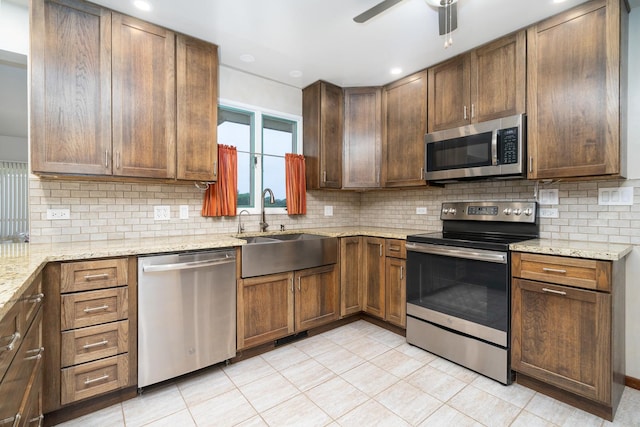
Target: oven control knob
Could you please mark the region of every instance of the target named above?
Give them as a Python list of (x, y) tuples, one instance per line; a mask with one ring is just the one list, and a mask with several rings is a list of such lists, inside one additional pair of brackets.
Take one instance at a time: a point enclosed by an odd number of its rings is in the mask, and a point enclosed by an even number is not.
[(527, 208), (524, 210), (524, 214), (527, 216), (531, 216), (533, 212), (531, 208)]
[(504, 214), (507, 215), (511, 215), (512, 211), (512, 209), (510, 208), (505, 208), (503, 211)]
[(514, 209), (513, 213), (515, 213), (513, 214), (517, 216), (521, 215), (522, 211), (520, 209), (516, 208), (517, 209)]
[(449, 214), (454, 215), (455, 215), (457, 211), (456, 210), (455, 208), (450, 208), (449, 210)]
[(442, 213), (446, 215), (447, 214), (449, 213), (449, 208), (443, 208), (442, 211)]

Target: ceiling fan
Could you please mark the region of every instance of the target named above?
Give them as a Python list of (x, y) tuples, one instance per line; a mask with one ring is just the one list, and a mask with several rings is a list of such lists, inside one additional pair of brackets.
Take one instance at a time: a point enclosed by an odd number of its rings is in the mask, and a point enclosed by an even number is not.
[[(457, 28), (457, 0), (425, 0), (428, 5), (438, 8), (439, 16), (439, 34), (442, 35), (448, 34)], [(403, 0), (384, 0), (359, 15), (353, 18), (356, 23), (363, 23), (388, 9), (402, 1)]]

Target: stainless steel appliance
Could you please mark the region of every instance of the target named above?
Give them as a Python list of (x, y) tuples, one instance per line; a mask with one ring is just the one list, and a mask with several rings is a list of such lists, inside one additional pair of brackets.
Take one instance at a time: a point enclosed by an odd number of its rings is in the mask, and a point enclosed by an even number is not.
[(535, 202), (484, 202), (442, 203), (443, 232), (407, 236), (407, 275), (406, 279), (407, 313), (407, 342), (469, 368), (505, 384), (511, 383), (510, 366), (510, 260), (509, 243), (535, 238), (539, 235)]
[(499, 119), (436, 132), (425, 135), (425, 180), (437, 182), (448, 182), (467, 179), (489, 178), (523, 178), (526, 172), (526, 163), (525, 142), (526, 132), (524, 115), (517, 115)]
[(235, 249), (138, 257), (138, 387), (142, 388), (234, 357), (236, 353), (236, 268)]

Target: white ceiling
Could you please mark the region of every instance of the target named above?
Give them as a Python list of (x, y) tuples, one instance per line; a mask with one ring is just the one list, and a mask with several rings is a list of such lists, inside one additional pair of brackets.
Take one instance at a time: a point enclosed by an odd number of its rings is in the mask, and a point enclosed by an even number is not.
[[(93, 0), (102, 5), (220, 45), (221, 64), (301, 88), (319, 79), (323, 79), (342, 86), (358, 86), (381, 85), (439, 62), (450, 57), (581, 3), (586, 0), (568, 0), (562, 3), (555, 3), (551, 0), (458, 0), (458, 28), (453, 35), (453, 46), (445, 50), (443, 46), (444, 40), (438, 35), (437, 10), (422, 0), (405, 0), (364, 24), (356, 24), (352, 18), (378, 3), (380, 0), (183, 0), (148, 0), (152, 5), (151, 12), (143, 12), (134, 8), (132, 0)], [(246, 63), (239, 58), (244, 54), (255, 56), (255, 62)], [(403, 71), (400, 76), (391, 76), (391, 67), (400, 67)], [(292, 70), (302, 71), (302, 77), (290, 77)]]

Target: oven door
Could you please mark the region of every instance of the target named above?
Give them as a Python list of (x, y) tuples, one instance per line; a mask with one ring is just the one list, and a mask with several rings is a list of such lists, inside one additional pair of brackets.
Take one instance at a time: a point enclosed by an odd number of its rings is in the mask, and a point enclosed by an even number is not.
[(508, 331), (510, 315), (510, 286), (509, 253), (505, 252), (473, 249), (440, 245), (406, 242), (407, 254), (407, 315), (504, 347), (508, 348)]

